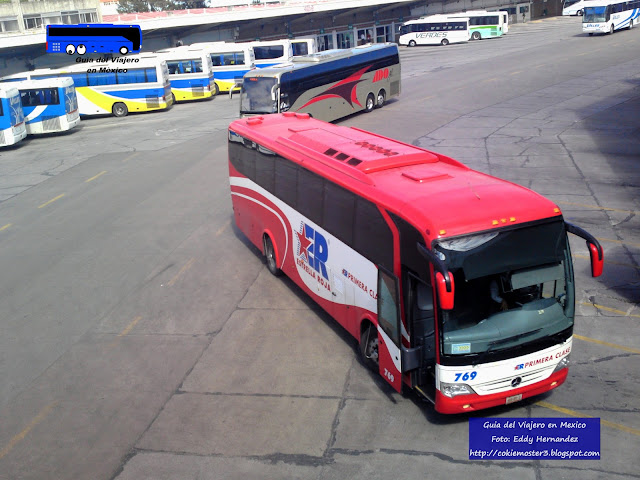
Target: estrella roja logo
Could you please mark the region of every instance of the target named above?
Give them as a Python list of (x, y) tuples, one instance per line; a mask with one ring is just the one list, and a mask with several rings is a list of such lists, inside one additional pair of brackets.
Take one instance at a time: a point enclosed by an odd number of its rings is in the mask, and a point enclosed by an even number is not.
[(516, 366), (515, 369), (516, 370), (520, 370), (524, 368), (524, 364), (520, 364)]
[(302, 221), (300, 232), (296, 232), (299, 242), (298, 255), (299, 259), (304, 259), (309, 266), (316, 272), (320, 274), (328, 281), (328, 276), (326, 267), (326, 263), (328, 258), (328, 248), (326, 240), (324, 236)]

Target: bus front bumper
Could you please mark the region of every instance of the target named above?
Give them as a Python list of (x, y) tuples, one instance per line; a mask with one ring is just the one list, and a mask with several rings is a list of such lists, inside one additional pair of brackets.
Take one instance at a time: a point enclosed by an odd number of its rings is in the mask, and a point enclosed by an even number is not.
[(515, 403), (524, 399), (541, 394), (556, 388), (562, 384), (566, 379), (568, 372), (568, 368), (564, 368), (542, 381), (523, 387), (504, 392), (488, 395), (461, 395), (451, 398), (444, 395), (437, 389), (436, 396), (435, 408), (439, 413), (448, 414), (462, 413), (480, 410), (511, 403)]

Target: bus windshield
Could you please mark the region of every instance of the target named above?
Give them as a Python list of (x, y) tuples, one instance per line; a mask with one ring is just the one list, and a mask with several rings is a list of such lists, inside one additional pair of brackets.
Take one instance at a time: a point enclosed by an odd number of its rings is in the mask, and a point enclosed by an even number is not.
[(273, 113), (277, 111), (277, 107), (276, 100), (272, 98), (272, 93), (277, 82), (276, 78), (270, 77), (251, 77), (244, 80), (243, 85), (242, 84), (240, 113), (261, 114)]
[(583, 19), (583, 23), (601, 23), (607, 21), (606, 16), (606, 6), (599, 6), (595, 7), (585, 7)]
[(440, 314), (444, 355), (479, 354), (517, 347), (534, 340), (551, 336), (573, 326), (574, 294), (571, 271), (571, 258), (563, 222), (555, 221), (527, 227), (439, 241), (435, 246), (436, 254), (443, 259), (454, 276), (456, 292), (454, 310)]

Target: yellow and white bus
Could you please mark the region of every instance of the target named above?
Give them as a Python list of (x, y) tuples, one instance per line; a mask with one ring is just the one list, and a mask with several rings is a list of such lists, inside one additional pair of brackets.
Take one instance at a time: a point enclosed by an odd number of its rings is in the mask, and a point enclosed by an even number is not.
[(214, 75), (211, 58), (204, 50), (187, 46), (160, 50), (156, 52), (159, 58), (166, 61), (168, 69), (172, 94), (175, 101), (185, 101), (198, 100), (210, 98), (217, 93), (214, 81)]
[(237, 84), (241, 83), (244, 75), (249, 71), (255, 68), (255, 58), (253, 48), (246, 43), (238, 43), (213, 42), (209, 43), (194, 43), (189, 47), (202, 49), (211, 59), (214, 78), (215, 92), (228, 92)]

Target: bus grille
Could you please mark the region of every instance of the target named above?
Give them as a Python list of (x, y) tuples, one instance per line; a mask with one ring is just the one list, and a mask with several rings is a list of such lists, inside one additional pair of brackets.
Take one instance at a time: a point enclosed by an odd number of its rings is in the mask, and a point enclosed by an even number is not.
[(59, 117), (48, 116), (50, 117), (43, 117), (42, 123), (43, 131), (45, 132), (49, 131), (49, 132), (61, 130), (61, 123)]
[(400, 82), (398, 81), (392, 81), (390, 85), (390, 96), (397, 95), (399, 94), (400, 84)]
[(154, 95), (155, 96), (146, 96), (146, 101), (148, 109), (149, 108), (159, 108), (159, 99), (158, 97)]
[(198, 87), (192, 87), (192, 93), (193, 97), (203, 97), (204, 95), (204, 87), (200, 86)]
[(0, 145), (5, 145), (6, 143), (4, 131), (0, 131)]

